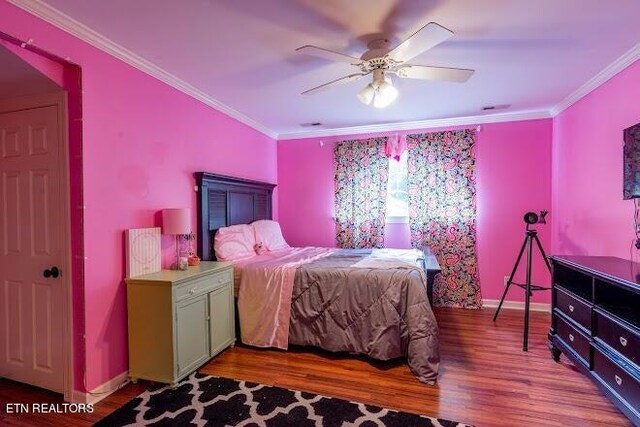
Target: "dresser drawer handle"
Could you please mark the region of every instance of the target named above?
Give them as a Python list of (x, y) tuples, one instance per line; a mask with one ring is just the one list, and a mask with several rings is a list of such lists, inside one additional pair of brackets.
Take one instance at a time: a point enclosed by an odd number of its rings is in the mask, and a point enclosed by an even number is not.
[(574, 306), (570, 304), (569, 307), (569, 311), (573, 313), (575, 308), (574, 307)]
[(191, 295), (192, 295), (196, 292), (198, 288), (196, 287), (192, 287), (194, 288), (189, 289), (188, 293)]
[(615, 376), (615, 380), (619, 387), (620, 386), (621, 386), (623, 382), (622, 378), (620, 376), (616, 375)]
[(627, 346), (627, 339), (621, 336), (620, 338), (619, 336), (619, 340), (622, 346), (625, 347)]
[(575, 338), (573, 334), (570, 333), (569, 336), (570, 341), (573, 342)]

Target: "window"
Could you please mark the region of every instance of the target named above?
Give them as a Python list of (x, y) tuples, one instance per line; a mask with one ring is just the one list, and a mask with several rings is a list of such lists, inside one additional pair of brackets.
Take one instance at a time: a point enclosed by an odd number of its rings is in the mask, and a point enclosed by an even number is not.
[(407, 166), (407, 150), (401, 156), (399, 162), (393, 158), (389, 158), (389, 173), (387, 193), (387, 221), (392, 223), (396, 222), (408, 222), (409, 213), (408, 208)]

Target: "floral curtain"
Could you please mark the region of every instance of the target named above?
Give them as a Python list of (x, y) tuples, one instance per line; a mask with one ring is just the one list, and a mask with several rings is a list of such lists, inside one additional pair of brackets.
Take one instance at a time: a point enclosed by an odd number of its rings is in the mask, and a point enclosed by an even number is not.
[(342, 248), (380, 248), (384, 246), (384, 234), (386, 207), (388, 171), (388, 160), (385, 154), (386, 144), (386, 138), (370, 138), (372, 139), (344, 141), (336, 144), (334, 152), (335, 176), (335, 202), (336, 236), (338, 246)]
[(408, 173), (409, 215), (412, 247), (416, 248), (429, 247), (437, 258), (442, 270), (434, 284), (434, 304), (442, 306), (473, 308), (480, 308), (482, 303), (479, 285), (476, 250), (476, 202), (474, 145), (476, 140), (476, 134), (473, 129), (410, 135), (407, 137), (408, 151)]

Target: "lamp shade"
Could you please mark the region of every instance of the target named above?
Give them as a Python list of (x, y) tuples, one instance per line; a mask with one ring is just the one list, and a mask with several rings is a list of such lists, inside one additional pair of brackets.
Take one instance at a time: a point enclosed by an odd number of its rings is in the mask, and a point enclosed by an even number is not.
[(384, 108), (391, 104), (398, 96), (398, 92), (391, 82), (390, 78), (385, 78), (385, 80), (378, 86), (375, 97), (373, 101), (373, 106), (377, 108)]
[(359, 99), (363, 104), (368, 105), (371, 103), (374, 97), (375, 93), (375, 89), (371, 83), (370, 83), (361, 90), (357, 95)]
[(163, 234), (172, 235), (182, 235), (191, 233), (190, 212), (190, 208), (177, 208), (175, 209), (165, 209), (162, 211), (163, 223)]

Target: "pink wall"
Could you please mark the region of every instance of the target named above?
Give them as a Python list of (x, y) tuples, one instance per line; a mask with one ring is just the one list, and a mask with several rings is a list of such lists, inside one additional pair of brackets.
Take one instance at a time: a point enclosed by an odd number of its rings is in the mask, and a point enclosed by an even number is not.
[(622, 200), (623, 144), (622, 133), (625, 128), (640, 122), (640, 104), (637, 90), (640, 85), (640, 61), (637, 61), (594, 91), (554, 118), (553, 141), (553, 207), (555, 220), (553, 226), (553, 249), (558, 254), (609, 255), (629, 259), (631, 253), (636, 260), (638, 250), (629, 251), (635, 236), (633, 230), (633, 200)]
[[(483, 297), (487, 299), (499, 299), (503, 290), (503, 277), (509, 274), (524, 238), (523, 214), (530, 210), (551, 209), (551, 150), (552, 122), (548, 119), (542, 120), (481, 125), (476, 152), (478, 211), (477, 238), (480, 277)], [(333, 175), (333, 144), (336, 140), (371, 137), (375, 135), (353, 135), (347, 136), (278, 141), (279, 218), (286, 239), (293, 245), (335, 246), (333, 215), (334, 194)], [(388, 224), (386, 239), (388, 247), (409, 247), (408, 225), (404, 224)], [(534, 269), (534, 278), (543, 283), (550, 281), (540, 260)], [(551, 229), (549, 225), (538, 228), (543, 245), (549, 250)], [(522, 300), (523, 294), (516, 288), (509, 293), (509, 300)], [(549, 302), (549, 293), (537, 293), (533, 301)]]
[[(525, 237), (523, 214), (529, 211), (551, 210), (551, 149), (552, 123), (550, 119), (482, 125), (482, 130), (478, 136), (478, 145), (476, 154), (477, 180), (477, 207), (478, 213), (477, 226), (479, 268), (483, 299), (500, 299), (504, 286), (504, 277), (510, 274)], [(536, 250), (534, 254), (533, 283), (550, 284), (550, 276), (542, 258)], [(551, 255), (551, 226), (554, 220), (554, 213), (550, 212), (547, 225), (537, 226), (539, 237), (545, 250)], [(524, 291), (514, 287), (508, 295), (508, 300), (520, 301), (524, 300)], [(550, 292), (537, 292), (532, 299), (536, 302), (550, 302)], [(517, 280), (524, 281), (525, 260), (523, 259)]]
[[(75, 388), (83, 391), (82, 371), (86, 369), (86, 385), (89, 390), (127, 370), (126, 306), (125, 302), (123, 232), (127, 228), (159, 225), (156, 213), (164, 207), (192, 207), (194, 229), (196, 205), (191, 173), (202, 170), (272, 182), (276, 182), (276, 145), (274, 140), (201, 103), (5, 2), (0, 2), (0, 31), (23, 40), (33, 39), (35, 45), (60, 57), (69, 57), (82, 68), (83, 88), (83, 133), (82, 160), (84, 192), (84, 226), (85, 268), (84, 283), (73, 282), (74, 292), (84, 292), (86, 306), (73, 308), (84, 312), (84, 325), (76, 320), (74, 334), (85, 333), (87, 342), (75, 344), (76, 359)], [(79, 362), (85, 352), (86, 363)]]

